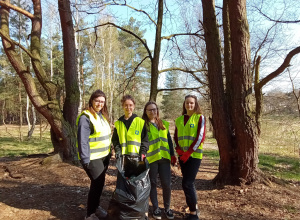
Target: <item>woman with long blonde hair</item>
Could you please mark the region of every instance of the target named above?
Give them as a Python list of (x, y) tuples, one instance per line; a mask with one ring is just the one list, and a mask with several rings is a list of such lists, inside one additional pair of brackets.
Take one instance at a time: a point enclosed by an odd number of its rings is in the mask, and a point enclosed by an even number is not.
[(203, 144), (205, 137), (205, 117), (201, 114), (200, 107), (197, 100), (197, 97), (193, 95), (187, 95), (183, 103), (183, 108), (182, 115), (175, 120), (175, 124), (176, 126), (174, 135), (174, 139), (176, 146), (176, 151), (179, 156), (179, 163), (181, 168), (182, 176), (182, 185), (184, 193), (185, 193), (186, 201), (190, 211), (188, 218), (190, 220), (199, 220), (199, 214), (197, 202), (197, 196), (194, 182), (200, 166), (202, 158), (203, 150)]

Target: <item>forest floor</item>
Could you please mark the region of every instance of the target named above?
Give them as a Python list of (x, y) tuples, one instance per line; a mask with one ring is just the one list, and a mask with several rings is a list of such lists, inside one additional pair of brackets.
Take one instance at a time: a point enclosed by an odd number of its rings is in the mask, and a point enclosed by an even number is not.
[[(72, 220), (84, 220), (85, 211), (85, 206), (90, 182), (83, 169), (63, 162), (44, 165), (41, 163), (45, 156), (39, 155), (34, 156), (10, 158), (0, 158), (0, 220), (44, 220), (49, 219)], [(218, 172), (218, 161), (210, 159), (204, 156), (196, 181), (196, 186), (198, 197), (198, 203), (201, 213), (201, 219), (226, 220), (236, 220), (240, 219), (251, 220), (259, 220), (300, 219), (300, 182), (287, 182), (284, 184), (273, 183), (269, 186), (261, 184), (255, 183), (251, 185), (235, 186), (227, 186), (221, 189), (217, 188), (212, 184), (212, 180)], [(182, 189), (181, 184), (182, 177), (180, 171), (177, 167), (172, 167), (172, 198), (171, 207), (174, 211), (175, 219), (183, 219), (187, 210), (185, 199)], [(112, 194), (115, 188), (117, 171), (115, 166), (116, 160), (112, 157), (109, 169), (107, 173), (105, 186), (101, 200), (101, 206), (107, 209)], [(160, 187), (158, 193), (159, 202), (162, 208), (162, 192)], [(152, 219), (151, 208), (150, 202), (150, 219)], [(164, 215), (162, 219), (167, 219)]]

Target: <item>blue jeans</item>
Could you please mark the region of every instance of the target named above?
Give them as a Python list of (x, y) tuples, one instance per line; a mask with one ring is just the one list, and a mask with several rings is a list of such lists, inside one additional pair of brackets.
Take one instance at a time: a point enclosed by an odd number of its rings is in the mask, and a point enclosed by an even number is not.
[(150, 164), (150, 168), (149, 175), (151, 183), (150, 199), (153, 206), (153, 210), (157, 209), (159, 206), (158, 207), (157, 192), (157, 175), (159, 175), (162, 187), (163, 192), (163, 196), (164, 208), (168, 211), (170, 207), (171, 193), (171, 177), (170, 164), (170, 160), (166, 159), (162, 159), (154, 162)]
[(197, 199), (197, 195), (194, 182), (201, 163), (201, 159), (198, 159), (190, 157), (187, 161), (188, 162), (184, 163), (179, 159), (179, 161), (183, 178), (182, 181), (182, 187), (185, 194), (186, 200), (186, 202), (191, 212), (192, 211), (196, 211)]

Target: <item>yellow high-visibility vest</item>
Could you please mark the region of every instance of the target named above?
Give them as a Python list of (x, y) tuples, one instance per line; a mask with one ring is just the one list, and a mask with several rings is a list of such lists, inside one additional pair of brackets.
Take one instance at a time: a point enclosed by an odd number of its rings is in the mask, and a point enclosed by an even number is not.
[[(89, 119), (92, 124), (94, 129), (94, 133), (89, 135), (90, 155), (90, 160), (93, 160), (105, 157), (110, 153), (111, 139), (111, 130), (110, 126), (108, 122), (104, 117), (102, 119), (97, 113), (96, 115), (96, 119), (87, 109), (80, 114), (77, 118), (76, 124), (78, 125), (79, 119), (82, 115), (86, 115)], [(79, 153), (78, 154), (78, 158), (81, 159)], [(78, 143), (77, 146), (78, 148)]]
[(150, 144), (149, 149), (147, 153), (147, 159), (149, 163), (151, 163), (161, 159), (164, 158), (171, 160), (169, 144), (168, 143), (168, 139), (169, 123), (163, 120), (162, 119), (163, 124), (166, 129), (164, 130), (159, 130), (151, 123), (150, 123), (148, 132), (149, 144)]
[[(185, 126), (184, 123), (184, 115), (181, 116), (176, 119), (175, 122), (177, 130), (179, 147), (185, 152), (189, 149), (190, 146), (197, 137), (197, 135), (198, 123), (201, 116), (201, 114), (196, 114), (194, 113), (189, 119), (186, 124)], [(203, 153), (203, 143), (201, 143), (197, 149), (197, 150), (192, 153), (191, 157), (199, 159), (202, 159)]]
[(134, 118), (128, 130), (126, 128), (125, 124), (121, 121), (119, 121), (119, 120), (115, 122), (115, 127), (117, 131), (119, 139), (119, 142), (121, 146), (122, 150), (122, 155), (140, 156), (139, 155), (139, 154), (141, 143), (141, 135), (144, 125), (145, 121), (139, 117), (135, 117), (137, 118)]

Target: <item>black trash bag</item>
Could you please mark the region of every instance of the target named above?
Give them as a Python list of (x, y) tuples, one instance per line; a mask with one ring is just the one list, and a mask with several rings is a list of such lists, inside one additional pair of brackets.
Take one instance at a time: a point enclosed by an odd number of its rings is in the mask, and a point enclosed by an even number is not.
[(149, 162), (145, 161), (140, 162), (138, 157), (123, 156), (118, 158), (116, 166), (118, 170), (116, 190), (113, 193), (108, 209), (108, 219), (117, 220), (125, 220), (136, 219), (140, 220), (145, 219), (145, 213), (148, 212), (149, 204), (149, 198), (151, 186), (149, 175)]

